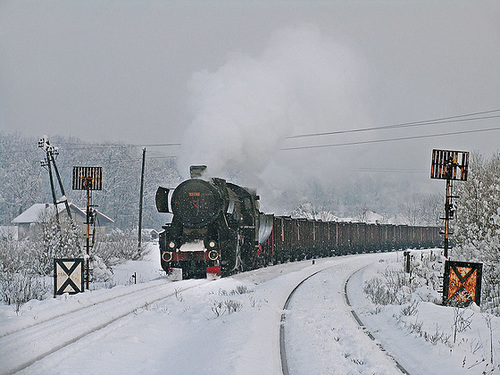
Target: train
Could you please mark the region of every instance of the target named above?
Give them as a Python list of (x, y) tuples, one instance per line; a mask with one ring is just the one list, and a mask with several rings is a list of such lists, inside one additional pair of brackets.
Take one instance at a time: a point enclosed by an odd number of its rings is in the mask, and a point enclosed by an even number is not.
[(246, 188), (229, 182), (221, 178), (205, 177), (206, 166), (190, 166), (190, 178), (182, 182), (174, 189), (158, 187), (155, 199), (158, 212), (173, 214), (171, 222), (164, 225), (159, 235), (160, 263), (166, 273), (181, 278), (221, 277), (274, 264), (305, 259), (370, 252), (394, 251), (399, 249), (437, 247), (441, 241), (440, 227), (381, 224), (371, 224), (359, 222), (324, 221), (261, 213), (259, 206), (259, 197), (254, 189)]

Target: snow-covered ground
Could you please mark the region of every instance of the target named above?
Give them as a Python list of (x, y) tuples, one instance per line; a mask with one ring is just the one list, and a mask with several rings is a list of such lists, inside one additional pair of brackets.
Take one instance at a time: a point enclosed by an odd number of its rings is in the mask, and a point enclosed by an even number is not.
[[(453, 334), (453, 323), (458, 314), (456, 309), (438, 306), (429, 302), (421, 302), (410, 315), (401, 314), (401, 306), (374, 306), (363, 293), (363, 284), (386, 267), (402, 260), (400, 253), (358, 255), (292, 263), (265, 268), (214, 281), (199, 280), (170, 281), (159, 272), (158, 250), (152, 245), (152, 251), (141, 261), (129, 262), (116, 268), (114, 274), (116, 287), (26, 303), (17, 316), (12, 306), (0, 306), (0, 374), (8, 373), (36, 351), (51, 351), (61, 337), (75, 337), (74, 342), (35, 362), (19, 373), (33, 374), (280, 374), (279, 328), (285, 302), (292, 289), (307, 276), (322, 270), (299, 287), (291, 300), (284, 323), (286, 353), (290, 374), (401, 374), (391, 357), (395, 357), (410, 374), (497, 374), (500, 360), (500, 318), (486, 319), (486, 315), (469, 309), (462, 310), (462, 320), (471, 323), (458, 333), (455, 342), (428, 338), (435, 333), (442, 336)], [(389, 354), (385, 354), (355, 321), (344, 297), (345, 282), (349, 279), (347, 290), (352, 307), (370, 332)], [(18, 333), (8, 334), (27, 326), (43, 336), (33, 335), (31, 340)], [(79, 339), (77, 330), (90, 325), (102, 328)], [(140, 284), (134, 285), (131, 276), (135, 273)], [(496, 372), (489, 364), (491, 357), (497, 365)]]

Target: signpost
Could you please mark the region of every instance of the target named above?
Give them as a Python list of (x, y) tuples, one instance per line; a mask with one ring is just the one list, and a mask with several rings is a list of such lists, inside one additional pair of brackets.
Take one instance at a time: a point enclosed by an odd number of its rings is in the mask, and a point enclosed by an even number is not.
[(93, 216), (93, 212), (92, 208), (96, 206), (91, 204), (91, 190), (102, 190), (102, 167), (77, 167), (73, 167), (73, 190), (86, 190), (87, 194), (86, 225), (86, 262), (85, 281), (86, 289), (89, 289), (90, 271), (90, 263), (89, 259), (90, 253), (90, 224), (94, 223)]
[(446, 179), (446, 185), (445, 217), (441, 219), (445, 220), (444, 241), (444, 256), (448, 258), (450, 227), (449, 221), (454, 218), (454, 213), (453, 198), (458, 198), (452, 194), (454, 180), (467, 181), (469, 157), (469, 152), (461, 151), (440, 150), (434, 149), (432, 154), (431, 175), (431, 179)]
[(478, 263), (451, 261), (445, 261), (444, 285), (443, 292), (443, 304), (448, 305), (466, 306), (473, 302), (475, 302), (479, 307), (480, 303), (481, 282), (482, 274), (482, 264)]
[(57, 295), (61, 295), (65, 293), (74, 294), (83, 292), (84, 288), (84, 274), (83, 270), (84, 260), (83, 258), (76, 258), (74, 259), (54, 259), (54, 297)]

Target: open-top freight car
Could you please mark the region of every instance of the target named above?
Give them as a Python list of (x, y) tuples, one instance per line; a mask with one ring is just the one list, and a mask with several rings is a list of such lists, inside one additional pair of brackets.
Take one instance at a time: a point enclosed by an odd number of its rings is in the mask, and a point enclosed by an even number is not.
[(422, 248), (439, 246), (440, 240), (439, 227), (423, 226), (414, 226), (383, 224), (372, 224), (352, 222), (341, 222), (308, 220), (279, 216), (274, 216), (273, 221), (273, 226), (271, 234), (267, 240), (261, 247), (267, 264), (274, 264), (282, 262), (321, 257), (372, 252), (383, 252), (411, 248)]

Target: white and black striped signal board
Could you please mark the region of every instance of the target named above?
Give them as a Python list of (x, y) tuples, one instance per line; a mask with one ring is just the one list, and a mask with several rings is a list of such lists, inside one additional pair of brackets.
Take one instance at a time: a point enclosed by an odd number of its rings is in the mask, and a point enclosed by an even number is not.
[(54, 295), (61, 295), (66, 293), (73, 294), (79, 293), (84, 291), (84, 258), (73, 258), (71, 259), (67, 258), (65, 259), (54, 259)]
[(469, 158), (469, 152), (463, 151), (440, 150), (434, 149), (432, 154), (431, 173), (431, 179), (442, 179), (467, 181)]
[(73, 166), (73, 175), (72, 184), (73, 190), (102, 190), (102, 167), (87, 167)]

